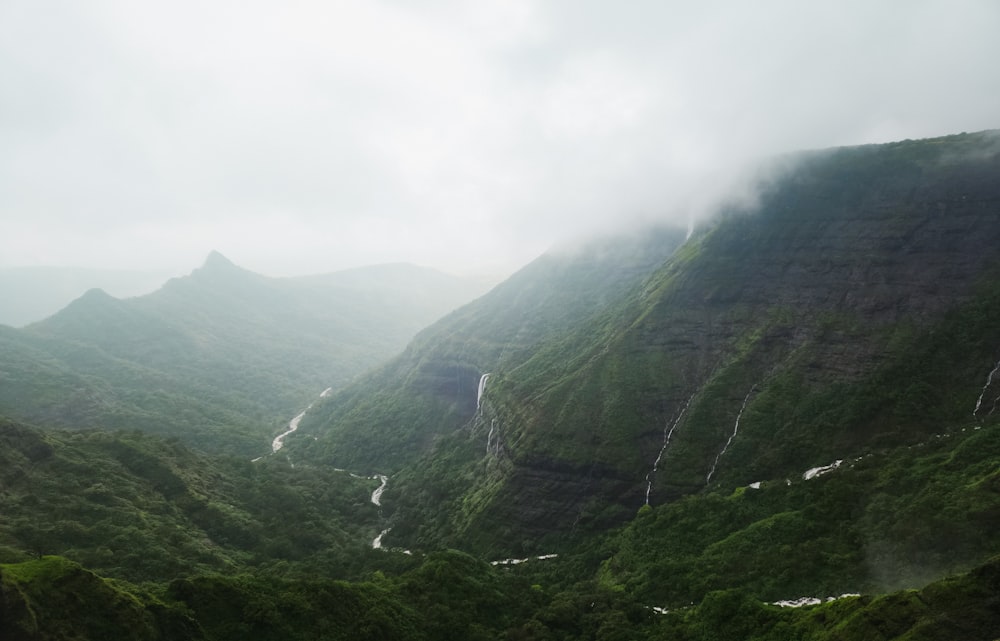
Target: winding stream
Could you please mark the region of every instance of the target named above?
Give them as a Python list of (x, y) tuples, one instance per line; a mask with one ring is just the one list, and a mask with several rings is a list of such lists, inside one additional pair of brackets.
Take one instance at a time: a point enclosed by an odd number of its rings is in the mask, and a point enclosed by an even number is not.
[[(284, 445), (286, 438), (297, 430), (302, 419), (315, 404), (311, 404), (290, 420), (286, 430), (274, 438), (271, 445), (272, 453), (277, 453)], [(376, 474), (372, 476), (363, 477), (359, 475), (340, 468), (334, 468), (334, 471), (347, 473), (354, 478), (360, 478), (379, 479), (380, 485), (371, 493), (370, 502), (377, 507), (381, 507), (381, 497), (388, 484), (388, 476), (383, 474)], [(382, 549), (382, 538), (391, 530), (391, 526), (381, 531), (371, 543), (372, 549)], [(481, 397), (487, 375), (484, 375), (479, 384), (479, 397)], [(319, 398), (328, 397), (332, 392), (332, 388), (327, 388), (320, 394)], [(260, 461), (263, 457), (256, 457), (252, 462)], [(409, 554), (408, 549), (403, 552)]]
[[(312, 402), (310, 405), (291, 420), (288, 425), (288, 429), (274, 438), (272, 442), (272, 453), (278, 452), (283, 446), (286, 438), (297, 430), (302, 419), (305, 415), (313, 406)], [(327, 387), (320, 395), (320, 399), (329, 396), (332, 392), (332, 388)]]
[(381, 507), (380, 499), (387, 485), (388, 477), (380, 474), (371, 478), (376, 478), (381, 481), (381, 485), (372, 492), (370, 501), (375, 505)]

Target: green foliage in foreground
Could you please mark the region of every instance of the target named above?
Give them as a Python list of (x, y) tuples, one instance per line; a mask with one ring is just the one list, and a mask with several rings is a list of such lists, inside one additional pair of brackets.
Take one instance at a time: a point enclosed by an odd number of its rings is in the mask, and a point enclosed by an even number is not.
[(0, 565), (0, 638), (11, 641), (78, 639), (256, 641), (314, 639), (429, 641), (469, 640), (602, 641), (615, 640), (740, 641), (853, 641), (888, 640), (987, 641), (994, 638), (1000, 622), (1000, 558), (965, 574), (933, 583), (921, 589), (874, 596), (849, 597), (801, 608), (783, 608), (761, 602), (739, 588), (709, 593), (700, 604), (663, 613), (593, 583), (580, 583), (565, 591), (530, 584), (517, 571), (495, 568), (455, 551), (429, 555), (414, 569), (392, 577), (377, 573), (365, 582), (350, 583), (323, 579), (292, 581), (261, 576), (203, 576), (142, 588), (108, 580), (56, 556), (18, 564)]
[(233, 572), (265, 568), (277, 574), (296, 576), (319, 569), (339, 576), (354, 572), (372, 552), (367, 544), (382, 527), (377, 508), (370, 503), (370, 493), (378, 482), (327, 469), (292, 468), (283, 456), (274, 455), (258, 462), (206, 456), (180, 445), (137, 432), (40, 432), (0, 418), (0, 550), (0, 561), (14, 561), (41, 554), (60, 554), (108, 575), (142, 582), (198, 572)]

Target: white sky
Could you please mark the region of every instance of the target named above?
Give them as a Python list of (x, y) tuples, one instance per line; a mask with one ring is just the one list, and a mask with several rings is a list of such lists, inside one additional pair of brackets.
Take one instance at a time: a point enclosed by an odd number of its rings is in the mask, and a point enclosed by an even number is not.
[(736, 168), (748, 159), (796, 149), (925, 137), (1000, 127), (1000, 2), (993, 0), (630, 2), (500, 0), (162, 1), (3, 0), (0, 4), (0, 266), (42, 265), (191, 270), (214, 248), (245, 267), (273, 276), (323, 272), (362, 264), (408, 261), (456, 272), (508, 272), (557, 241), (650, 219), (685, 220), (703, 214), (736, 183)]

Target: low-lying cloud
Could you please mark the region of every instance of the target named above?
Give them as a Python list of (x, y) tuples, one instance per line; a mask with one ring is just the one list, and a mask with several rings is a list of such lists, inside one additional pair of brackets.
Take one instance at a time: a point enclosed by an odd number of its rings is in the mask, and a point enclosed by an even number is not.
[(744, 185), (745, 167), (755, 159), (796, 149), (924, 137), (995, 127), (1000, 109), (1000, 77), (992, 67), (1000, 56), (1000, 5), (992, 1), (883, 3), (721, 2), (636, 2), (616, 7), (604, 2), (505, 0), (471, 3), (374, 1), (206, 3), (34, 2), (11, 0), (0, 9), (0, 266), (38, 264), (189, 269), (214, 247), (244, 266), (273, 275), (325, 271), (352, 265), (404, 260), (460, 271), (512, 270), (555, 242), (653, 219), (686, 224)]

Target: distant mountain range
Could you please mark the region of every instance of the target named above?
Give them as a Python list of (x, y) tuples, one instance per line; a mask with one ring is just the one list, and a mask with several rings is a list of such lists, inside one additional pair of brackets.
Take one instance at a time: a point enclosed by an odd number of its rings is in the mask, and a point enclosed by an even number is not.
[(98, 289), (91, 290), (51, 317), (22, 329), (0, 328), (0, 414), (49, 426), (136, 429), (180, 437), (213, 452), (265, 453), (272, 437), (286, 421), (327, 387), (336, 388), (400, 350), (417, 330), (481, 292), (478, 285), (433, 270), (407, 265), (386, 265), (300, 278), (270, 278), (244, 270), (214, 251), (190, 276), (172, 279), (150, 295), (119, 300)]
[(170, 278), (170, 274), (158, 272), (90, 269), (70, 267), (39, 266), (35, 267), (14, 267), (0, 269), (0, 325), (19, 327), (41, 320), (56, 313), (83, 293), (91, 289), (100, 288), (119, 299), (152, 293)]

